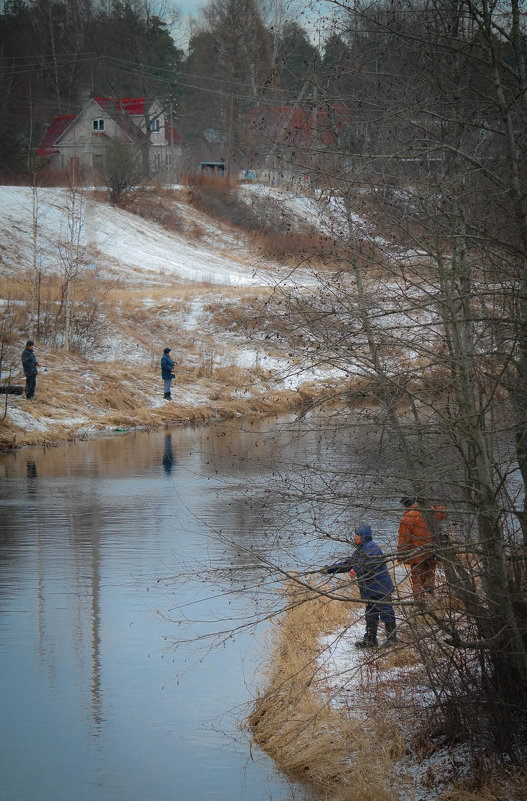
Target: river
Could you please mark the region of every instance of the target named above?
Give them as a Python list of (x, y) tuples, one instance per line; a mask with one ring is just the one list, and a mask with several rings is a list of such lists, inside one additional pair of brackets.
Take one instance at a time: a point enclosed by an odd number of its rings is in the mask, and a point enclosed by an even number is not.
[[(29, 448), (0, 456), (2, 526), (0, 556), (0, 661), (3, 693), (1, 767), (3, 801), (151, 801), (159, 799), (233, 801), (302, 798), (302, 792), (289, 786), (257, 747), (250, 755), (248, 734), (240, 727), (254, 692), (260, 661), (266, 658), (259, 638), (248, 629), (219, 647), (208, 649), (211, 624), (221, 630), (252, 616), (254, 600), (250, 559), (245, 557), (243, 542), (267, 552), (267, 526), (260, 503), (250, 504), (245, 488), (249, 478), (258, 480), (263, 492), (267, 474), (283, 457), (284, 435), (263, 436), (258, 427), (247, 432), (215, 426), (153, 433), (131, 432), (48, 449)], [(190, 644), (173, 647), (180, 633)], [(177, 622), (188, 612), (188, 624), (182, 629)], [(313, 441), (303, 439), (301, 449), (308, 452)], [(252, 460), (251, 454), (265, 451), (265, 459)], [(241, 552), (229, 546), (234, 540), (242, 545)]]

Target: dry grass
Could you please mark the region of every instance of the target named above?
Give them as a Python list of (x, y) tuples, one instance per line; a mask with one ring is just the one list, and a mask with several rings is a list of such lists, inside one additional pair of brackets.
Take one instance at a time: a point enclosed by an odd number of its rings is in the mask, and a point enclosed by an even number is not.
[[(406, 757), (405, 737), (399, 725), (400, 704), (405, 702), (397, 691), (411, 692), (411, 681), (419, 681), (419, 659), (414, 649), (401, 646), (362, 664), (360, 677), (354, 679), (354, 690), (349, 708), (342, 706), (336, 708), (330, 703), (326, 679), (320, 666), (319, 641), (321, 635), (345, 630), (363, 612), (361, 607), (329, 599), (290, 585), (285, 590), (289, 608), (283, 618), (273, 621), (273, 647), (264, 689), (258, 694), (248, 721), (255, 742), (270, 756), (289, 779), (304, 784), (318, 801), (413, 801), (416, 797), (410, 764), (405, 764), (405, 773), (395, 773), (393, 765)], [(524, 770), (515, 766), (495, 768), (468, 778), (459, 779), (441, 793), (438, 784), (444, 781), (443, 772), (448, 775), (452, 766), (447, 762), (429, 766), (429, 786), (434, 798), (444, 801), (524, 801), (527, 797), (527, 779)], [(409, 668), (403, 686), (400, 679), (377, 675), (377, 667), (388, 670), (397, 666)], [(411, 716), (414, 725), (421, 725), (413, 709)], [(418, 798), (426, 798), (426, 790), (421, 786)]]
[(475, 780), (459, 782), (457, 786), (444, 795), (441, 801), (525, 801), (527, 797), (527, 776), (524, 771), (516, 767), (488, 773), (480, 776)]
[(225, 367), (214, 367), (214, 377), (226, 387), (235, 387), (242, 390), (249, 385), (251, 381), (250, 373), (247, 369), (233, 365)]
[[(31, 402), (20, 396), (0, 396), (0, 449), (8, 450), (30, 445), (50, 445), (88, 436), (90, 432), (120, 428), (139, 428), (154, 429), (178, 424), (203, 423), (214, 420), (279, 414), (300, 408), (302, 397), (292, 391), (262, 393), (264, 384), (255, 390), (248, 380), (246, 371), (234, 366), (218, 369), (211, 375), (200, 375), (199, 369), (182, 363), (173, 392), (174, 401), (166, 404), (162, 399), (162, 387), (157, 356), (153, 364), (131, 369), (123, 364), (96, 362), (41, 346), (38, 351), (38, 358), (45, 367), (40, 369), (35, 397)], [(16, 374), (11, 383), (24, 385), (24, 377)], [(9, 405), (7, 415), (3, 420), (5, 399)]]
[(277, 638), (271, 662), (272, 669), (266, 681), (267, 689), (258, 696), (249, 720), (254, 741), (268, 753), (291, 780), (302, 782), (315, 792), (317, 800), (334, 801), (395, 801), (390, 783), (393, 761), (400, 753), (400, 743), (386, 725), (366, 725), (357, 718), (335, 709), (315, 686), (324, 679), (317, 664), (318, 635), (324, 630), (331, 631), (348, 625), (350, 614), (350, 605), (290, 588), (286, 590), (291, 604), (285, 618), (277, 623)]
[(0, 276), (0, 297), (11, 300), (27, 300), (28, 296), (28, 283), (23, 276), (11, 277)]
[(335, 247), (332, 239), (318, 232), (290, 231), (282, 234), (269, 229), (257, 233), (254, 237), (253, 242), (263, 256), (269, 258), (288, 261), (293, 258), (297, 260), (309, 260), (310, 264), (323, 265), (334, 255)]
[(143, 218), (157, 223), (167, 230), (181, 233), (186, 230), (185, 218), (175, 204), (170, 201), (174, 199), (173, 194), (165, 190), (162, 194), (158, 188), (148, 190), (142, 189), (127, 193), (119, 204), (120, 207)]

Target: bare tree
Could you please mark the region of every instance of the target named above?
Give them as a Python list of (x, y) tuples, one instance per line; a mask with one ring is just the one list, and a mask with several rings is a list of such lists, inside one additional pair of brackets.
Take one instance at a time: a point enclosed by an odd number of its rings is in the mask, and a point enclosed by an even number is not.
[(124, 192), (139, 182), (142, 176), (141, 161), (140, 157), (135, 148), (116, 140), (109, 143), (106, 150), (103, 176), (107, 186), (112, 204), (118, 203)]
[(226, 159), (227, 171), (234, 170), (245, 163), (250, 151), (250, 139), (246, 116), (250, 108), (258, 105), (261, 99), (274, 91), (272, 55), (269, 36), (263, 24), (257, 3), (253, 0), (212, 0), (203, 8), (202, 19), (190, 41), (190, 53), (187, 63), (189, 86), (183, 99), (181, 121), (184, 131), (202, 149), (208, 148), (212, 151), (223, 148), (222, 157)]
[[(404, 492), (415, 496), (432, 533), (446, 579), (445, 594), (455, 600), (456, 614), (424, 606), (443, 647), (429, 681), (444, 682), (439, 666), (451, 657), (461, 672), (436, 688), (438, 698), (450, 697), (449, 709), (468, 738), (475, 736), (474, 704), (481, 714), (476, 736), (482, 746), (491, 732), (499, 751), (521, 752), (527, 716), (527, 628), (525, 505), (527, 403), (526, 268), (526, 189), (520, 177), (525, 166), (525, 45), (522, 8), (517, 2), (501, 7), (461, 2), (406, 3), (401, 8), (383, 3), (356, 3), (344, 8), (342, 38), (353, 52), (364, 81), (355, 83), (355, 95), (327, 98), (329, 136), (322, 142), (310, 111), (312, 167), (324, 216), (327, 248), (317, 257), (301, 252), (297, 266), (313, 270), (317, 290), (278, 289), (264, 311), (297, 355), (297, 367), (337, 370), (349, 377), (349, 389), (338, 392), (341, 400), (355, 405), (362, 392), (378, 428), (375, 458), (384, 461), (384, 491), (391, 500)], [(348, 478), (342, 469), (324, 489), (336, 507), (369, 514), (384, 502), (353, 469)], [(439, 494), (457, 523), (455, 538), (443, 539), (428, 510)], [(323, 495), (313, 470), (297, 496), (316, 505)], [(346, 538), (337, 521), (328, 534), (337, 540)], [(458, 680), (470, 662), (471, 680)], [(318, 522), (317, 530), (325, 539), (329, 530)], [(291, 162), (299, 156), (290, 149)]]
[(72, 182), (68, 190), (64, 217), (65, 221), (65, 230), (64, 235), (58, 243), (58, 249), (61, 267), (61, 297), (59, 306), (60, 316), (63, 322), (62, 340), (64, 349), (70, 351), (72, 342), (72, 328), (71, 324), (75, 297), (75, 291), (86, 269), (86, 246), (84, 241), (83, 232), (85, 221), (85, 193)]

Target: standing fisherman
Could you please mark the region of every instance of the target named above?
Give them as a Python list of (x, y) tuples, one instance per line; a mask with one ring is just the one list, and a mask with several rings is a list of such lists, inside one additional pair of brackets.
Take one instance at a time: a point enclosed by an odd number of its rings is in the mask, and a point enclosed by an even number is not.
[[(433, 537), (414, 499), (403, 497), (399, 502), (406, 508), (399, 525), (397, 550), (399, 562), (404, 562), (409, 566), (413, 595), (415, 599), (421, 599), (427, 595), (434, 595), (437, 560)], [(432, 506), (431, 510), (438, 522), (446, 518), (447, 514), (444, 506)]]
[(37, 367), (40, 366), (33, 351), (34, 341), (28, 340), (24, 349), (21, 357), (24, 374), (26, 378), (25, 395), (27, 399), (33, 398), (36, 386), (36, 379), (38, 372)]
[(164, 384), (164, 398), (168, 400), (172, 400), (171, 391), (171, 382), (175, 377), (174, 373), (175, 363), (170, 357), (171, 349), (167, 347), (163, 350), (163, 355), (161, 358), (161, 365), (162, 377)]
[(357, 548), (354, 554), (329, 566), (324, 567), (320, 572), (332, 575), (338, 573), (350, 572), (351, 578), (356, 577), (360, 592), (360, 598), (366, 602), (366, 629), (363, 639), (354, 643), (357, 648), (374, 647), (378, 645), (377, 632), (379, 619), (384, 623), (386, 634), (385, 645), (393, 645), (396, 640), (396, 626), (395, 615), (391, 601), (391, 596), (394, 586), (381, 549), (373, 540), (371, 527), (367, 524), (362, 524), (356, 529), (354, 540)]

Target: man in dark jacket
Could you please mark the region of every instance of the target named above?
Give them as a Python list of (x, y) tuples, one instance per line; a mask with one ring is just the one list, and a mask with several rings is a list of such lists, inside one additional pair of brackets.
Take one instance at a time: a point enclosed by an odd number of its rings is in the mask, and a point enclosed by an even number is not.
[(161, 365), (162, 377), (164, 384), (164, 398), (168, 400), (172, 400), (171, 393), (171, 382), (174, 377), (174, 373), (175, 363), (170, 356), (171, 350), (170, 348), (166, 347), (163, 352), (163, 356), (161, 358)]
[(384, 623), (386, 634), (386, 646), (394, 643), (396, 639), (396, 626), (395, 615), (391, 602), (391, 596), (394, 586), (381, 549), (373, 540), (371, 527), (367, 524), (362, 524), (356, 530), (354, 540), (357, 548), (354, 554), (329, 566), (323, 568), (321, 572), (332, 575), (338, 573), (349, 572), (351, 576), (356, 578), (359, 588), (361, 600), (366, 601), (366, 631), (363, 639), (354, 644), (359, 648), (378, 646), (377, 633), (379, 619)]
[(30, 340), (26, 342), (26, 346), (22, 353), (22, 362), (24, 374), (26, 378), (25, 395), (27, 399), (31, 399), (34, 395), (36, 386), (36, 379), (38, 372), (37, 367), (40, 366), (33, 351), (34, 342)]

